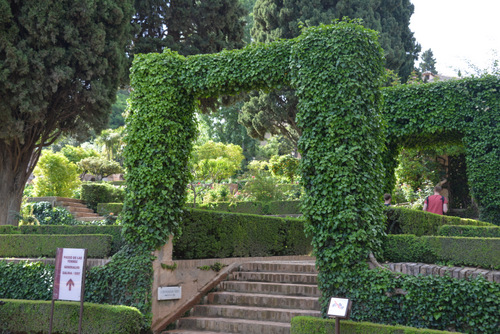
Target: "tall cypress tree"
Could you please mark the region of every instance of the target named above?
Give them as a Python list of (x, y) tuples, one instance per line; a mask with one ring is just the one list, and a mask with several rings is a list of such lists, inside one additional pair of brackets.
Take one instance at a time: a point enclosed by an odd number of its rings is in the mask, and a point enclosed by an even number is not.
[(15, 0), (0, 0), (0, 111), (0, 225), (16, 224), (13, 214), (19, 211), (26, 182), (38, 160), (42, 148), (51, 144), (63, 133), (84, 134), (90, 129), (98, 130), (105, 127), (112, 103), (116, 97), (116, 90), (126, 73), (125, 68), (127, 63), (125, 48), (131, 42), (130, 23), (133, 12), (132, 1), (122, 0), (92, 0), (84, 1), (56, 0), (33, 1)]
[(428, 49), (422, 53), (422, 61), (419, 65), (420, 68), (422, 72), (430, 72), (434, 74), (435, 75), (439, 74), (438, 73), (435, 67), (436, 63), (433, 53), (431, 49)]
[(139, 53), (160, 52), (165, 48), (169, 48), (183, 55), (190, 55), (204, 53), (214, 53), (226, 49), (240, 48), (244, 45), (243, 40), (245, 22), (243, 18), (247, 13), (238, 1), (224, 0), (199, 1), (195, 0), (135, 0), (136, 13), (132, 21), (137, 30), (131, 50), (133, 54)]
[[(294, 38), (300, 34), (301, 26), (313, 26), (321, 23), (328, 24), (333, 20), (345, 17), (363, 19), (363, 23), (366, 27), (379, 31), (380, 35), (380, 43), (385, 52), (386, 68), (393, 70), (404, 80), (408, 77), (412, 70), (420, 48), (409, 28), (409, 24), (414, 8), (409, 0), (294, 0), (290, 1), (276, 0), (257, 0), (254, 9), (254, 24), (252, 32), (253, 39), (258, 42), (269, 42), (282, 38)], [(294, 123), (296, 108), (292, 91), (281, 91), (271, 94), (261, 93), (253, 97), (245, 105), (240, 116), (240, 122), (245, 125), (252, 136), (260, 138), (267, 132), (274, 134), (280, 133), (296, 142), (301, 133)]]

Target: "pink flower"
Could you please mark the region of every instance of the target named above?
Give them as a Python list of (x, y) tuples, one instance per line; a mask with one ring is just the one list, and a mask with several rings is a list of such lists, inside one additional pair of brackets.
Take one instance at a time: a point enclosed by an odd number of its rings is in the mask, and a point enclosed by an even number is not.
[(255, 176), (252, 176), (252, 178), (255, 178)]

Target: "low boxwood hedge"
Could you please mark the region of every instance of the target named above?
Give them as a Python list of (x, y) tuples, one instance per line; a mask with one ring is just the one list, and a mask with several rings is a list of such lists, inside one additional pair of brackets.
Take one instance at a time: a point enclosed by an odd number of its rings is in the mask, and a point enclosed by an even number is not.
[(476, 238), (454, 237), (426, 236), (418, 237), (414, 235), (388, 235), (385, 239), (382, 245), (382, 256), (385, 261), (394, 262), (410, 262), (435, 263), (439, 261), (459, 266), (463, 265), (470, 266), (476, 266), (484, 268), (500, 269), (500, 238)]
[(300, 219), (271, 217), (243, 214), (218, 212), (192, 209), (193, 210), (185, 210), (182, 223), (182, 235), (175, 238), (173, 255), (177, 259), (192, 259), (211, 258), (272, 256), (289, 255), (304, 255), (312, 252), (311, 239), (304, 235), (304, 221)]
[[(84, 303), (82, 322), (82, 333), (94, 334), (95, 333), (107, 334), (132, 333), (140, 333), (143, 315), (135, 308), (127, 306), (103, 305), (88, 303)], [(8, 299), (3, 299), (0, 308), (0, 332), (4, 333), (48, 333), (50, 320), (51, 302), (47, 301), (14, 300)], [(54, 308), (53, 333), (78, 333), (80, 303), (74, 302), (56, 301)]]
[[(402, 326), (392, 326), (366, 322), (358, 322), (346, 320), (340, 320), (340, 332), (343, 334), (443, 334), (452, 332)], [(290, 334), (308, 334), (312, 333), (317, 334), (326, 334), (335, 333), (335, 319), (327, 319), (305, 316), (298, 316), (293, 318), (292, 317)], [(458, 332), (453, 332), (455, 334)]]
[(20, 233), (25, 234), (61, 235), (68, 235), (91, 234), (104, 234), (112, 236), (112, 240), (110, 252), (111, 255), (116, 253), (124, 244), (124, 240), (121, 233), (122, 227), (117, 225), (111, 226), (82, 225), (73, 226), (39, 225), (41, 226), (21, 226), (18, 228)]
[(439, 228), (438, 233), (439, 236), (452, 236), (471, 237), (494, 238), (500, 238), (500, 227), (496, 226), (466, 226), (448, 225), (444, 225)]
[(76, 235), (51, 235), (7, 234), (5, 235), (0, 235), (0, 257), (55, 257), (57, 248), (88, 248), (88, 258), (105, 258), (110, 255), (111, 243), (112, 239), (111, 235), (98, 234)]
[(457, 225), (480, 226), (496, 226), (491, 223), (451, 216), (439, 215), (423, 211), (400, 207), (386, 207), (387, 221), (387, 225), (386, 232), (390, 234), (413, 234), (418, 236), (427, 235), (437, 235), (439, 228), (444, 225)]
[(260, 202), (223, 202), (203, 204), (197, 206), (198, 209), (221, 211), (239, 213), (266, 215), (300, 214), (300, 201), (296, 200), (297, 201), (282, 201)]

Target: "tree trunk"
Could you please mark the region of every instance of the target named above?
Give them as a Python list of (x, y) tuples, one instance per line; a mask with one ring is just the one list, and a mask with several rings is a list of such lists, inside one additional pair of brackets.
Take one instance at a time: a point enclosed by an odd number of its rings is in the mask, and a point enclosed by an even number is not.
[(25, 185), (37, 162), (39, 157), (41, 148), (34, 145), (21, 145), (14, 140), (8, 143), (0, 140), (0, 225), (12, 225), (17, 226), (18, 222), (15, 216), (20, 210), (23, 192)]

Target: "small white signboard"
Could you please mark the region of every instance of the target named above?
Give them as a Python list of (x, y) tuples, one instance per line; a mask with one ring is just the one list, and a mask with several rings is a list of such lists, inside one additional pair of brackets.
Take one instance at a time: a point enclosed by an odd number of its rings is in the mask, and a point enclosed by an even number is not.
[(181, 299), (181, 287), (179, 286), (172, 286), (168, 287), (159, 287), (158, 290), (158, 300), (168, 300)]
[(349, 299), (341, 298), (331, 298), (327, 314), (330, 316), (339, 317), (343, 318), (347, 316), (348, 309), (349, 303)]
[(53, 298), (55, 300), (82, 301), (81, 291), (82, 293), (82, 282), (84, 278), (85, 271), (85, 264), (86, 258), (85, 249), (63, 248), (57, 248), (54, 283)]

